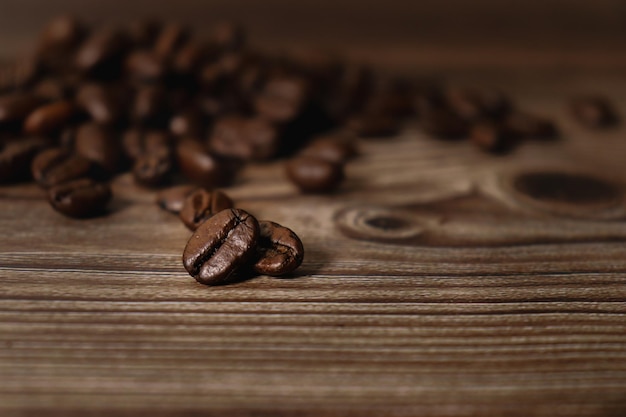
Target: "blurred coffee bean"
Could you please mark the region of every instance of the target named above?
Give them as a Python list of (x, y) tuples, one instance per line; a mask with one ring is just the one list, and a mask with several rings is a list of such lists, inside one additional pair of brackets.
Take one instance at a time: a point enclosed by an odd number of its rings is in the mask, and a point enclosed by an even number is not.
[(134, 81), (141, 83), (154, 83), (163, 79), (167, 72), (166, 62), (152, 51), (148, 50), (138, 50), (129, 54), (126, 58), (124, 66), (127, 75)]
[(286, 165), (286, 172), (288, 177), (302, 192), (309, 193), (322, 193), (329, 192), (338, 187), (341, 182), (344, 178), (344, 171), (343, 164), (334, 163), (320, 157), (304, 156), (299, 156), (288, 161)]
[(21, 181), (30, 177), (30, 166), (33, 159), (37, 154), (48, 145), (47, 141), (41, 138), (16, 138), (4, 143), (0, 143), (0, 183), (9, 183)]
[(503, 153), (511, 150), (516, 143), (518, 138), (516, 136), (507, 126), (502, 124), (502, 123), (490, 121), (480, 121), (482, 122), (477, 122), (470, 127), (469, 137), (470, 141), (484, 151), (492, 153)]
[(148, 48), (152, 47), (161, 29), (161, 25), (159, 21), (148, 19), (135, 20), (130, 24), (127, 31), (130, 42), (136, 48)]
[(527, 113), (516, 111), (507, 116), (504, 120), (504, 123), (507, 128), (517, 136), (521, 138), (526, 138), (546, 140), (558, 137), (558, 130), (554, 123), (548, 119)]
[(59, 78), (45, 78), (38, 82), (33, 86), (31, 91), (37, 96), (48, 101), (55, 101), (67, 99), (71, 97), (72, 93), (71, 89)]
[(133, 120), (138, 123), (144, 125), (161, 127), (165, 127), (167, 124), (169, 110), (168, 101), (168, 97), (166, 89), (160, 85), (149, 85), (140, 87), (136, 92), (131, 108), (131, 115)]
[(59, 16), (48, 23), (42, 32), (40, 36), (38, 49), (42, 52), (49, 49), (53, 49), (58, 53), (59, 49), (67, 50), (76, 46), (84, 37), (87, 31), (85, 27), (75, 18), (71, 16)]
[(123, 147), (128, 157), (134, 161), (132, 172), (135, 180), (139, 184), (150, 187), (160, 185), (164, 183), (168, 180), (174, 169), (174, 156), (171, 139), (167, 133), (162, 131), (144, 131), (136, 128), (128, 131), (124, 134), (123, 141)]
[(198, 108), (194, 107), (183, 111), (175, 115), (170, 119), (169, 130), (173, 135), (181, 137), (203, 137), (205, 132), (208, 119)]
[(255, 160), (266, 160), (276, 155), (279, 144), (279, 138), (277, 129), (272, 124), (265, 120), (258, 118), (248, 118), (237, 116), (228, 116), (217, 120), (214, 125), (208, 144), (209, 149), (216, 153), (227, 157), (239, 159), (246, 161)]
[(309, 91), (306, 81), (298, 77), (274, 77), (266, 82), (261, 93), (254, 99), (254, 109), (259, 116), (273, 122), (280, 123), (288, 122), (296, 118), (303, 108), (307, 103)]
[(43, 101), (41, 98), (29, 93), (14, 93), (6, 95), (0, 96), (0, 124), (4, 124), (8, 123), (21, 121), (34, 111), (36, 109), (42, 105)]
[(176, 23), (170, 23), (163, 27), (157, 37), (154, 44), (154, 51), (157, 57), (161, 59), (166, 59), (172, 57), (179, 49), (190, 37), (191, 34), (189, 28)]
[(176, 53), (174, 57), (172, 66), (175, 73), (180, 76), (192, 76), (197, 72), (198, 68), (202, 67), (211, 54), (211, 52), (208, 46), (202, 43), (194, 41), (190, 41), (183, 45)]
[(52, 207), (60, 213), (69, 217), (81, 218), (92, 217), (98, 215), (103, 214), (107, 204), (111, 199), (112, 195), (110, 187), (108, 184), (97, 183), (90, 179), (78, 179), (55, 186), (49, 189), (48, 194), (48, 200)]
[(613, 106), (606, 97), (598, 96), (582, 96), (572, 100), (570, 104), (570, 111), (574, 118), (582, 125), (589, 128), (599, 128), (608, 127), (616, 124), (618, 120), (616, 112)]
[(214, 215), (223, 210), (233, 207), (233, 202), (227, 195), (219, 190), (211, 190), (197, 189), (187, 196), (179, 213), (179, 217), (188, 229), (194, 231), (204, 222)]
[(81, 109), (90, 115), (92, 120), (100, 124), (111, 125), (119, 123), (124, 116), (124, 104), (115, 88), (109, 85), (89, 83), (82, 86), (78, 91), (76, 95), (76, 102)]
[(33, 160), (31, 166), (32, 177), (41, 187), (48, 188), (72, 180), (92, 176), (92, 164), (89, 160), (66, 149), (60, 148), (52, 148), (39, 153)]
[(109, 77), (117, 75), (121, 59), (128, 45), (128, 40), (120, 31), (109, 29), (102, 29), (89, 36), (78, 50), (75, 57), (75, 64), (78, 69), (86, 73), (96, 74)]
[(5, 93), (10, 93), (27, 87), (37, 80), (41, 70), (38, 60), (32, 57), (23, 57), (11, 62), (0, 64), (0, 94)]
[(148, 187), (154, 187), (162, 185), (168, 181), (173, 171), (173, 158), (171, 153), (149, 153), (139, 157), (133, 164), (132, 172), (136, 183)]
[(125, 132), (122, 138), (122, 146), (125, 153), (131, 160), (138, 160), (141, 156), (152, 153), (168, 153), (173, 144), (171, 138), (165, 131), (149, 130), (138, 128), (131, 128)]
[(240, 26), (233, 22), (220, 22), (214, 27), (210, 40), (220, 51), (229, 51), (242, 49), (245, 44), (246, 36), (244, 29)]
[(397, 135), (401, 128), (401, 123), (400, 119), (394, 116), (382, 113), (366, 113), (351, 117), (346, 123), (345, 127), (356, 134), (358, 136), (366, 138), (375, 137), (384, 137)]
[(117, 173), (122, 168), (123, 162), (121, 146), (119, 140), (118, 135), (115, 131), (108, 127), (91, 122), (83, 124), (77, 129), (75, 139), (75, 149), (76, 153), (96, 163), (106, 171), (110, 175)]
[(29, 114), (24, 121), (23, 129), (26, 134), (33, 135), (45, 135), (53, 133), (57, 131), (70, 122), (76, 113), (76, 107), (72, 102), (65, 100), (61, 100), (38, 107)]
[(184, 139), (179, 141), (176, 147), (177, 160), (179, 168), (183, 175), (193, 182), (205, 188), (212, 188), (226, 185), (234, 179), (235, 170), (237, 167), (232, 162), (216, 156), (208, 152), (201, 142), (189, 139)]
[(421, 125), (425, 132), (437, 138), (444, 139), (456, 139), (467, 138), (469, 131), (469, 123), (455, 113), (447, 110), (434, 108), (423, 113), (421, 119)]
[(160, 191), (157, 195), (156, 201), (158, 206), (165, 210), (177, 214), (181, 211), (186, 198), (196, 190), (199, 188), (195, 185), (178, 185)]
[(307, 156), (318, 157), (339, 164), (344, 163), (354, 157), (357, 153), (356, 147), (352, 135), (351, 135), (337, 133), (328, 135), (316, 137), (301, 151), (300, 155)]

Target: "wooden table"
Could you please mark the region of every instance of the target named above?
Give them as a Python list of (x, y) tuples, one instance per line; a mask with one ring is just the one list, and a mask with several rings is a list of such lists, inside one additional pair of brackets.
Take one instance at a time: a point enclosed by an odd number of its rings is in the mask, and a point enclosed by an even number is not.
[[(0, 416), (182, 416), (626, 416), (626, 168), (626, 127), (594, 132), (579, 127), (567, 114), (566, 98), (580, 92), (604, 92), (614, 99), (622, 116), (626, 118), (626, 77), (611, 65), (616, 56), (605, 53), (604, 64), (583, 72), (563, 70), (556, 61), (533, 71), (477, 70), (474, 64), (446, 71), (451, 82), (500, 88), (510, 93), (522, 107), (556, 119), (564, 135), (557, 142), (528, 142), (509, 155), (497, 157), (481, 153), (466, 142), (440, 142), (427, 137), (412, 120), (398, 137), (360, 142), (361, 155), (347, 167), (347, 181), (335, 195), (300, 196), (285, 178), (281, 162), (249, 166), (235, 185), (227, 190), (240, 208), (291, 227), (302, 237), (306, 250), (305, 261), (295, 276), (282, 279), (263, 277), (219, 288), (199, 285), (182, 269), (181, 252), (190, 234), (177, 218), (156, 207), (153, 193), (135, 187), (127, 174), (114, 181), (115, 200), (109, 216), (87, 221), (66, 219), (51, 210), (35, 185), (0, 186)], [(563, 173), (577, 191), (557, 199), (533, 197), (522, 191), (531, 173)], [(427, 58), (401, 60), (402, 52), (379, 49), (395, 67), (413, 71)], [(603, 184), (582, 185), (580, 176), (596, 178)], [(448, 56), (445, 51), (435, 56), (443, 63)]]

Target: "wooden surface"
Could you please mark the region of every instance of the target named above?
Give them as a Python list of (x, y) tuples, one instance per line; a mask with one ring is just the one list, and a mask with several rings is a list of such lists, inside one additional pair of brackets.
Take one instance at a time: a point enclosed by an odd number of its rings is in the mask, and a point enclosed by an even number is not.
[[(347, 39), (349, 54), (377, 62), (383, 67), (419, 74), (438, 68), (454, 83), (501, 88), (525, 108), (557, 119), (564, 138), (556, 143), (528, 142), (507, 157), (485, 156), (467, 143), (440, 143), (427, 137), (410, 121), (398, 138), (360, 142), (361, 156), (348, 166), (348, 180), (334, 196), (300, 196), (285, 179), (280, 162), (247, 168), (239, 182), (227, 190), (239, 207), (292, 228), (301, 236), (306, 250), (305, 262), (294, 276), (282, 279), (263, 277), (215, 289), (198, 284), (182, 269), (181, 252), (190, 234), (178, 220), (154, 205), (154, 193), (136, 188), (127, 175), (114, 182), (115, 198), (110, 216), (90, 221), (69, 220), (50, 210), (37, 186), (0, 186), (0, 416), (505, 416), (585, 416), (618, 417), (626, 416), (626, 127), (593, 133), (574, 124), (565, 110), (566, 99), (575, 93), (601, 92), (615, 100), (622, 116), (626, 118), (626, 81), (623, 56), (612, 52), (624, 46), (620, 1), (602, 0), (592, 7), (582, 0), (556, 27), (564, 35), (582, 27), (599, 30), (595, 43), (548, 41), (547, 46), (510, 48), (491, 41), (463, 49), (453, 41), (448, 49), (411, 42), (424, 33), (398, 30), (392, 39), (410, 39), (391, 46)], [(593, 176), (609, 184), (609, 194), (574, 204), (535, 200), (515, 190), (515, 180), (525, 173), (546, 171)], [(32, 30), (18, 22), (36, 23), (55, 11), (48, 1), (27, 21), (24, 2), (3, 2), (16, 20), (3, 26), (5, 51), (14, 52), (32, 40)], [(519, 6), (524, 17), (539, 16), (539, 32), (550, 34), (549, 15), (531, 12)], [(245, 22), (261, 29), (272, 26), (271, 13), (257, 10), (262, 17)], [(105, 18), (116, 14), (107, 2), (90, 2)], [(260, 34), (262, 40), (282, 39), (280, 27)], [(547, 1), (542, 10), (558, 14), (560, 1)], [(461, 36), (473, 27), (457, 13)], [(63, 3), (78, 11), (84, 6), (68, 0)], [(445, 38), (432, 28), (428, 31), (438, 42)], [(587, 27), (575, 24), (588, 15)], [(368, 23), (372, 14), (357, 14)], [(496, 3), (483, 0), (483, 10)], [(538, 41), (519, 35), (530, 45)], [(392, 19), (380, 27), (394, 27)]]

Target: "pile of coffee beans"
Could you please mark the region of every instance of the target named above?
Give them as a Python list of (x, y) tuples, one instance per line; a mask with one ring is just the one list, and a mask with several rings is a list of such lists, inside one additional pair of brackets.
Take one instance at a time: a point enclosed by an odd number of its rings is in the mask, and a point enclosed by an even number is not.
[[(223, 283), (252, 272), (273, 275), (292, 272), (302, 261), (302, 244), (292, 231), (274, 223), (256, 220), (253, 216), (235, 208), (232, 200), (220, 189), (232, 183), (243, 165), (284, 158), (286, 176), (302, 193), (329, 193), (338, 188), (345, 176), (345, 164), (356, 155), (355, 137), (387, 137), (397, 134), (408, 117), (416, 118), (426, 133), (444, 140), (469, 138), (478, 148), (494, 153), (509, 151), (524, 138), (550, 139), (558, 136), (558, 129), (550, 120), (519, 110), (509, 98), (498, 92), (443, 87), (438, 83), (420, 83), (378, 74), (365, 66), (349, 63), (332, 54), (302, 49), (283, 54), (265, 53), (251, 46), (243, 29), (232, 23), (217, 24), (208, 39), (197, 39), (190, 28), (180, 24), (141, 20), (124, 27), (91, 27), (67, 15), (53, 20), (42, 30), (34, 55), (0, 68), (0, 184), (32, 179), (45, 190), (51, 207), (66, 216), (83, 218), (106, 214), (106, 205), (113, 197), (108, 181), (120, 173), (130, 171), (138, 186), (152, 188), (171, 187), (158, 193), (157, 203), (164, 209), (178, 214), (182, 222), (194, 233), (184, 253), (186, 270), (203, 284)], [(616, 122), (616, 117), (607, 99), (587, 97), (572, 103), (572, 112), (583, 124), (595, 128)]]

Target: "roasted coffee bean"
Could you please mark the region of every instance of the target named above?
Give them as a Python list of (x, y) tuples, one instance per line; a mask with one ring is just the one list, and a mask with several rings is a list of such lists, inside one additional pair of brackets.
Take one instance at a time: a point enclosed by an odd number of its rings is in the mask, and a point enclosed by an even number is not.
[(46, 78), (36, 83), (31, 90), (36, 96), (49, 101), (56, 101), (69, 99), (73, 93), (70, 86), (66, 85), (62, 79), (58, 78)]
[(256, 160), (266, 160), (276, 155), (279, 144), (279, 138), (277, 129), (269, 122), (260, 118), (248, 118), (237, 116), (227, 116), (216, 121), (208, 142), (209, 149), (216, 153), (227, 157), (240, 159), (245, 161)]
[(527, 113), (517, 111), (512, 113), (505, 118), (504, 122), (505, 126), (517, 136), (521, 138), (543, 139), (544, 140), (558, 138), (558, 130), (552, 121), (544, 118)]
[(31, 166), (32, 175), (35, 181), (42, 187), (47, 188), (66, 182), (92, 175), (92, 162), (81, 156), (73, 153), (67, 149), (59, 148), (52, 148), (39, 153), (33, 160)]
[(455, 113), (444, 109), (432, 109), (422, 114), (421, 123), (422, 128), (429, 134), (437, 138), (444, 139), (459, 139), (467, 137), (469, 130), (469, 123)]
[(181, 137), (203, 137), (206, 129), (207, 117), (197, 108), (193, 107), (175, 115), (170, 119), (169, 130), (173, 135)]
[(38, 152), (39, 152), (47, 146), (47, 141), (41, 138), (18, 138), (5, 143), (0, 143), (0, 183), (15, 182), (23, 180), (28, 178), (30, 173), (30, 169), (31, 162)]
[(218, 190), (211, 191), (200, 188), (188, 195), (179, 214), (180, 219), (190, 230), (194, 231), (205, 221), (220, 211), (233, 207), (233, 202), (226, 194)]
[(240, 26), (232, 22), (221, 22), (215, 26), (211, 39), (212, 43), (221, 50), (239, 50), (244, 46), (246, 38), (244, 29)]
[(103, 213), (107, 204), (110, 200), (112, 196), (111, 190), (109, 185), (95, 182), (90, 179), (79, 179), (58, 185), (49, 189), (48, 194), (48, 199), (53, 208), (57, 211), (69, 217), (82, 218), (95, 216)]
[(334, 163), (320, 157), (304, 156), (299, 156), (288, 161), (286, 165), (286, 172), (288, 177), (302, 192), (309, 193), (321, 193), (328, 192), (336, 188), (345, 177), (343, 164)]
[(573, 99), (570, 105), (570, 110), (574, 118), (582, 125), (589, 128), (597, 128), (608, 127), (616, 124), (618, 119), (615, 111), (612, 105), (607, 98), (599, 96), (584, 96)]
[(177, 162), (181, 172), (190, 180), (199, 185), (210, 189), (216, 187), (226, 185), (232, 181), (234, 177), (236, 167), (231, 162), (213, 155), (207, 151), (203, 144), (197, 141), (189, 139), (179, 141), (176, 147)]
[(41, 106), (42, 102), (41, 98), (29, 93), (12, 93), (14, 94), (5, 95), (0, 97), (0, 123), (2, 124), (21, 121), (34, 111), (36, 109)]
[(256, 246), (259, 235), (259, 225), (256, 219), (248, 213), (239, 209), (227, 209), (218, 213), (202, 224), (193, 234), (183, 252), (183, 264), (188, 273), (201, 283), (207, 285), (219, 285), (241, 278), (243, 274), (248, 272), (249, 265), (256, 253)]
[(364, 138), (381, 137), (386, 137), (395, 135), (401, 130), (401, 120), (394, 116), (381, 113), (374, 113), (372, 114), (362, 114), (351, 118), (346, 124), (346, 128), (353, 132), (357, 135)]
[(211, 54), (210, 48), (206, 45), (198, 42), (191, 41), (184, 44), (175, 55), (172, 65), (175, 74), (187, 76), (195, 74), (197, 69), (201, 67)]
[(38, 60), (32, 57), (25, 57), (12, 62), (0, 64), (0, 93), (4, 93), (15, 92), (16, 90), (25, 88), (31, 85), (37, 78), (41, 71), (41, 66)]
[(67, 50), (76, 46), (84, 37), (86, 33), (86, 29), (78, 20), (71, 16), (59, 16), (51, 21), (44, 29), (40, 36), (39, 45), (39, 50), (43, 52), (49, 49), (54, 49), (54, 52), (58, 52), (60, 49)]
[(53, 133), (59, 130), (69, 122), (74, 116), (76, 112), (76, 107), (69, 101), (63, 100), (40, 106), (30, 113), (24, 121), (23, 129), (26, 134), (33, 135), (45, 135)]
[(159, 186), (165, 183), (169, 178), (173, 170), (173, 159), (171, 153), (151, 153), (140, 156), (135, 162), (132, 170), (135, 181), (139, 184), (149, 187)]
[(101, 75), (116, 75), (114, 70), (118, 65), (128, 45), (128, 40), (121, 32), (108, 29), (103, 29), (93, 34), (88, 38), (84, 42), (76, 53), (75, 62), (76, 67), (83, 72), (98, 73)]
[(300, 155), (318, 157), (334, 163), (344, 163), (354, 157), (357, 153), (353, 138), (349, 135), (336, 134), (332, 135), (329, 135), (317, 137), (302, 150)]
[(159, 58), (165, 59), (173, 56), (176, 51), (190, 38), (190, 30), (182, 25), (175, 23), (164, 26), (158, 35), (154, 45), (154, 51)]
[(76, 102), (78, 106), (88, 113), (93, 121), (101, 124), (110, 125), (119, 123), (124, 116), (123, 108), (124, 104), (118, 92), (115, 87), (98, 84), (84, 84), (78, 91), (76, 97)]
[(182, 210), (186, 198), (195, 191), (199, 189), (196, 185), (178, 185), (160, 191), (157, 195), (156, 201), (159, 206), (164, 210), (177, 214)]
[(133, 120), (141, 124), (153, 126), (161, 126), (165, 124), (168, 119), (168, 99), (167, 92), (161, 85), (150, 85), (138, 89), (131, 107), (131, 112)]
[(169, 154), (172, 146), (172, 141), (170, 137), (166, 132), (155, 130), (146, 130), (138, 128), (133, 128), (125, 132), (122, 143), (124, 151), (129, 158), (133, 160), (136, 160), (147, 154)]
[(260, 232), (257, 244), (257, 260), (253, 268), (259, 274), (274, 276), (280, 276), (288, 274), (292, 272), (300, 266), (304, 257), (304, 248), (300, 239), (292, 230), (271, 221), (259, 221)]
[(105, 126), (94, 123), (87, 123), (82, 125), (77, 129), (75, 139), (75, 152), (96, 163), (101, 167), (109, 174), (115, 174), (122, 166), (122, 152), (118, 137), (115, 131)]
[(254, 101), (254, 108), (257, 114), (262, 117), (273, 122), (282, 123), (288, 122), (296, 118), (306, 104), (308, 99), (308, 86), (305, 80), (297, 77), (277, 77), (267, 81), (262, 91)]
[(143, 19), (132, 22), (129, 26), (127, 31), (130, 42), (135, 48), (147, 48), (153, 45), (161, 29), (161, 24), (157, 21), (149, 19)]
[(492, 153), (503, 153), (511, 150), (517, 141), (516, 135), (507, 126), (497, 122), (489, 121), (484, 121), (480, 122), (476, 122), (470, 129), (469, 137), (471, 142), (483, 150)]
[(126, 58), (125, 63), (125, 70), (128, 76), (133, 80), (138, 82), (149, 83), (157, 82), (163, 79), (167, 73), (167, 69), (165, 61), (156, 55), (153, 51), (145, 50), (141, 50), (130, 53)]

